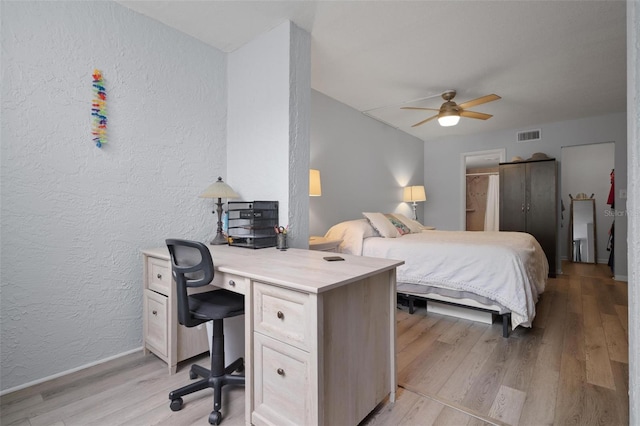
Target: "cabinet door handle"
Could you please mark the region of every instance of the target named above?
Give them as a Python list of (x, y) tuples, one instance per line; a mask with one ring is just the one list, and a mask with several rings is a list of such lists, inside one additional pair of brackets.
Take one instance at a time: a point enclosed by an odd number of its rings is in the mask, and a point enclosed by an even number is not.
[(162, 275), (159, 273), (158, 272), (157, 277), (158, 279), (162, 279)]
[(283, 369), (282, 368), (278, 368), (277, 370), (277, 374), (281, 376), (285, 376), (283, 375), (285, 374)]
[(277, 313), (277, 317), (280, 319), (284, 319), (284, 315), (282, 311), (278, 311)]
[(154, 316), (157, 316), (157, 310), (153, 310), (152, 313)]
[(235, 287), (236, 284), (234, 280), (229, 280), (229, 282), (228, 282), (230, 286)]
[(524, 202), (521, 207), (521, 211), (524, 212), (525, 211), (525, 207)]
[(530, 211), (530, 204), (527, 204), (527, 212)]

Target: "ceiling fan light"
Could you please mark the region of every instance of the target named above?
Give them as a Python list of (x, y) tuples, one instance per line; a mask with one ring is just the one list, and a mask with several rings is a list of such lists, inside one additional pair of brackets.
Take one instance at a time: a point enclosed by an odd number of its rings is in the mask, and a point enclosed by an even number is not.
[(460, 119), (460, 116), (454, 113), (454, 114), (439, 115), (438, 120), (439, 124), (444, 127), (448, 127), (457, 125)]

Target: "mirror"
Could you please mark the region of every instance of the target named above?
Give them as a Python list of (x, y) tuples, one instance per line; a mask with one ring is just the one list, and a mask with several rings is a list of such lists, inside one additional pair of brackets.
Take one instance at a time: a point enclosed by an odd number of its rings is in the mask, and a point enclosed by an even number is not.
[(595, 237), (596, 233), (595, 210), (595, 202), (594, 198), (576, 199), (571, 198), (569, 236), (569, 246), (570, 250), (569, 257), (573, 262), (590, 263), (596, 263), (597, 256), (596, 253), (596, 242)]

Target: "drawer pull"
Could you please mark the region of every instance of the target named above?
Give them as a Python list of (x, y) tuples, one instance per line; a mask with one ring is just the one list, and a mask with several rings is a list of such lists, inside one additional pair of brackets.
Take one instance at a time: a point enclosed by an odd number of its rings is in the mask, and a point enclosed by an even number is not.
[(158, 279), (162, 279), (162, 275), (159, 273), (158, 272), (157, 277)]
[(233, 287), (235, 287), (236, 284), (234, 280), (229, 280), (229, 285)]
[(282, 319), (284, 319), (284, 315), (282, 311), (278, 311), (277, 314), (277, 318)]
[(153, 310), (152, 313), (154, 316), (157, 316), (157, 310)]
[(283, 375), (285, 374), (283, 369), (282, 368), (278, 368), (277, 370), (277, 374), (281, 376), (285, 376)]

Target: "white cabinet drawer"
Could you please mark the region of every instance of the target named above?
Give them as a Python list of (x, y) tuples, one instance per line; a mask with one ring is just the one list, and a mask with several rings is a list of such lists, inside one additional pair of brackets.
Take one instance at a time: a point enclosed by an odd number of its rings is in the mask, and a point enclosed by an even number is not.
[(252, 423), (259, 425), (311, 425), (317, 423), (317, 419), (313, 417), (316, 410), (311, 406), (313, 399), (313, 375), (310, 354), (258, 333), (254, 333), (255, 345), (254, 353), (255, 371), (261, 371), (255, 377), (254, 389), (255, 403), (252, 415)]
[(144, 332), (145, 340), (145, 344), (154, 348), (158, 354), (166, 357), (168, 354), (168, 332), (167, 297), (147, 289), (144, 295), (145, 328)]
[(312, 340), (314, 335), (312, 327), (315, 310), (311, 303), (311, 298), (309, 294), (285, 289), (257, 282), (254, 285), (254, 330), (309, 352), (312, 347)]
[(222, 288), (241, 294), (245, 294), (245, 278), (232, 274), (224, 272), (216, 272), (212, 284), (218, 287)]
[(172, 276), (170, 262), (168, 261), (151, 257), (147, 257), (147, 272), (148, 288), (153, 290), (166, 296), (170, 296), (170, 290), (172, 282)]

